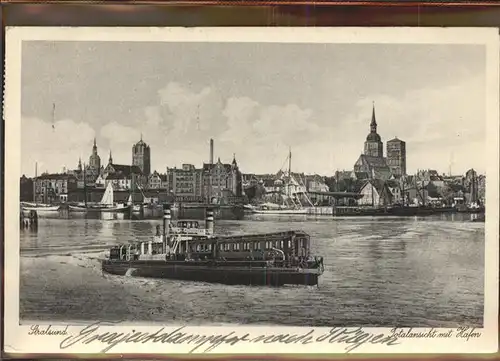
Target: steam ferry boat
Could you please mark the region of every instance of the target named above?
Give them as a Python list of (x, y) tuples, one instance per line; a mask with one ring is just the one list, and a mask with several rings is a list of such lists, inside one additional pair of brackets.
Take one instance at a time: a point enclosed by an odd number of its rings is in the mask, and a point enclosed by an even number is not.
[(214, 234), (214, 220), (213, 209), (205, 209), (205, 222), (194, 220), (172, 220), (170, 205), (164, 205), (163, 233), (157, 225), (156, 235), (147, 241), (115, 246), (110, 249), (109, 253), (101, 262), (103, 271), (112, 274), (139, 277), (151, 277), (226, 284), (278, 286), (287, 285), (317, 285), (319, 277), (324, 273), (323, 258), (310, 256), (310, 236), (302, 231), (291, 231), (257, 234), (226, 236), (218, 236)]

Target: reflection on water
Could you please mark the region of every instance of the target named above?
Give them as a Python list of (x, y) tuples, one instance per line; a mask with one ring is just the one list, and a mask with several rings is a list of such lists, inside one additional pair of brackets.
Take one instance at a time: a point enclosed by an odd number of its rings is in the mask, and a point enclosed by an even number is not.
[(114, 244), (128, 242), (153, 235), (159, 220), (93, 219), (86, 218), (58, 219), (41, 219), (38, 232), (21, 232), (21, 317), (25, 319), (128, 320), (158, 322), (278, 324), (286, 325), (405, 326), (450, 326), (462, 324), (481, 326), (483, 314), (484, 223), (470, 222), (470, 215), (456, 214), (422, 218), (364, 217), (340, 219), (323, 218), (252, 216), (242, 220), (216, 221), (216, 232), (224, 234), (272, 232), (293, 229), (302, 229), (311, 235), (313, 254), (324, 256), (326, 269), (318, 287), (292, 287), (274, 288), (216, 285), (168, 280), (128, 278), (101, 274), (95, 254)]

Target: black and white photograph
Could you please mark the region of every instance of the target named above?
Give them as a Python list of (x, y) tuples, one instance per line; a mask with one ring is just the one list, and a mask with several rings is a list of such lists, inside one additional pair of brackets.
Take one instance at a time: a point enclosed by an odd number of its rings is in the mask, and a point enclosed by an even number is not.
[[(459, 349), (496, 349), (498, 272), (498, 29), (424, 29), (359, 29), (355, 31), (344, 29), (191, 29), (46, 29), (12, 28), (7, 38), (6, 99), (6, 230), (6, 275), (13, 309), (5, 312), (22, 331), (16, 332), (18, 350), (24, 337), (55, 333), (50, 340), (57, 349), (69, 326), (81, 327), (98, 322), (118, 325), (171, 326), (264, 330), (311, 329), (316, 337), (334, 330), (382, 329), (398, 351), (407, 344), (438, 341), (413, 339), (426, 330)], [(226, 352), (264, 346), (243, 344), (244, 337)], [(333, 352), (327, 341), (306, 352)], [(135, 345), (121, 345), (133, 352)]]

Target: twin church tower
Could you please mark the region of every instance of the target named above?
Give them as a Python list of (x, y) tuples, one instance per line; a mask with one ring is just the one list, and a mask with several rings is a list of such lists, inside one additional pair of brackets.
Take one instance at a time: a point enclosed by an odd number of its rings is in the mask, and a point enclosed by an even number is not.
[[(138, 142), (132, 146), (132, 165), (138, 167), (141, 171), (144, 176), (149, 176), (151, 173), (151, 151), (149, 145), (144, 142), (141, 133), (141, 138), (139, 142)], [(98, 153), (96, 142), (96, 140), (94, 137), (94, 142), (91, 155), (90, 154), (88, 166), (86, 167), (86, 171), (90, 177), (97, 177), (104, 172), (105, 167), (101, 163), (101, 159)], [(112, 156), (111, 151), (110, 152), (108, 161), (108, 165), (112, 165), (114, 164)], [(79, 169), (81, 169), (81, 159), (78, 165)]]
[(364, 145), (364, 153), (359, 157), (354, 166), (354, 172), (366, 172), (370, 178), (388, 179), (392, 176), (397, 178), (406, 174), (406, 143), (397, 137), (387, 142), (387, 156), (384, 158), (383, 149), (383, 143), (380, 136), (377, 132), (377, 125), (375, 111), (375, 107), (373, 104), (372, 115), (370, 125), (370, 132), (367, 136)]

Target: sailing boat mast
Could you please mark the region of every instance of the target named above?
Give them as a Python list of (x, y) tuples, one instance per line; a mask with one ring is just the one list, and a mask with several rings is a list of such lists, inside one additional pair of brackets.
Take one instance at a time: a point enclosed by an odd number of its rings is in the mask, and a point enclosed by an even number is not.
[(403, 207), (407, 206), (406, 205), (406, 198), (405, 181), (405, 177), (404, 175), (402, 176), (401, 177), (402, 193)]
[(84, 192), (84, 200), (85, 206), (87, 209), (87, 196), (86, 179), (86, 172), (85, 170), (86, 166), (84, 162), (83, 167), (83, 174)]
[(33, 193), (35, 205), (38, 206), (38, 200), (36, 192), (37, 173), (37, 162), (35, 162), (35, 176), (33, 186)]
[(289, 155), (288, 160), (289, 158), (288, 167), (288, 182), (287, 187), (288, 197), (292, 196), (291, 195), (290, 184), (291, 186), (291, 163), (292, 159), (291, 146), (289, 149)]

